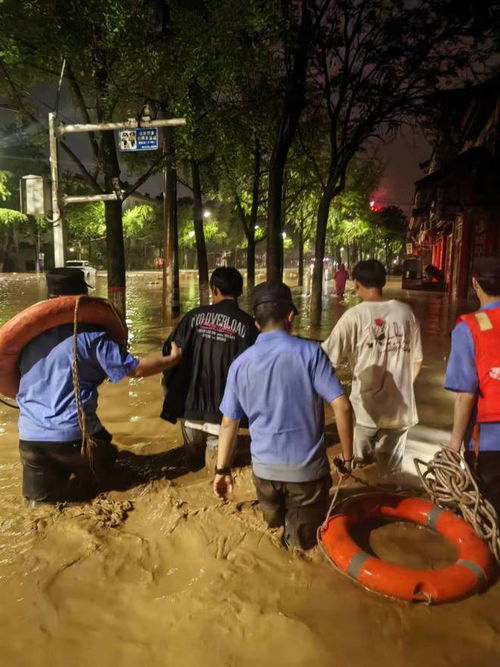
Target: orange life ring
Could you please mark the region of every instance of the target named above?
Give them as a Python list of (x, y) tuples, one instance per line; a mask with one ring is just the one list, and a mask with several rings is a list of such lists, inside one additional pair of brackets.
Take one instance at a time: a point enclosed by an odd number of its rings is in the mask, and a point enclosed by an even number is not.
[[(468, 524), (452, 512), (441, 509), (428, 500), (384, 494), (364, 494), (353, 498), (343, 505), (339, 514), (327, 519), (320, 530), (320, 543), (335, 566), (365, 587), (384, 595), (410, 601), (426, 601), (436, 603), (449, 602), (465, 598), (485, 585), (494, 569), (493, 557), (486, 543), (480, 539)], [(457, 550), (458, 558), (456, 562), (447, 567), (435, 570), (420, 570), (401, 567), (379, 559), (362, 550), (350, 535), (350, 528), (357, 523), (378, 516), (394, 518), (411, 521), (434, 529), (453, 543)]]
[(121, 345), (125, 345), (127, 341), (127, 327), (116, 310), (106, 300), (98, 298), (85, 296), (63, 296), (39, 302), (23, 310), (11, 319), (0, 328), (0, 393), (14, 399), (19, 389), (19, 373), (17, 364), (19, 356), (23, 348), (34, 338), (46, 330), (59, 325), (73, 323), (76, 302), (79, 301), (78, 310), (78, 319), (80, 323), (94, 324), (105, 329), (113, 340)]

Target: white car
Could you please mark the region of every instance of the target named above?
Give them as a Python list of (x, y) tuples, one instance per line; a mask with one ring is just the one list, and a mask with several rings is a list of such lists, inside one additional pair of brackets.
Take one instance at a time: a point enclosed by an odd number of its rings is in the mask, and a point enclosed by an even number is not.
[(64, 265), (69, 268), (76, 268), (81, 269), (84, 273), (85, 279), (86, 281), (90, 280), (92, 285), (95, 285), (96, 275), (96, 269), (89, 264), (88, 260), (67, 260)]

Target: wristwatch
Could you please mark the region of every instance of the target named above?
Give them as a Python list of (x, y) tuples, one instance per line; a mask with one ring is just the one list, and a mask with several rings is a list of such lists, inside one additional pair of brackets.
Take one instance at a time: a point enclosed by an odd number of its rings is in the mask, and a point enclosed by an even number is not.
[(215, 474), (218, 475), (229, 475), (231, 472), (231, 468), (229, 467), (228, 466), (219, 468), (216, 465), (215, 470)]

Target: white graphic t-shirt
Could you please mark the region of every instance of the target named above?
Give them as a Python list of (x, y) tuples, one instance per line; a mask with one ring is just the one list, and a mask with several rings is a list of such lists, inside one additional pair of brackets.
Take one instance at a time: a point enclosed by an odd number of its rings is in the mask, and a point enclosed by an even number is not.
[(419, 325), (410, 307), (396, 300), (378, 302), (363, 302), (344, 313), (322, 346), (334, 367), (346, 360), (350, 363), (353, 376), (350, 399), (353, 406), (357, 424), (369, 427), (388, 428), (396, 429), (413, 426), (418, 422), (413, 385), (413, 364), (422, 361), (422, 351)]

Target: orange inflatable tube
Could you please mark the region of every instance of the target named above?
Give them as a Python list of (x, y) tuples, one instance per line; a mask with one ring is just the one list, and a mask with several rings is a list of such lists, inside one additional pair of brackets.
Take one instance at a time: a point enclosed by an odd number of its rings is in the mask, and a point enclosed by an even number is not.
[(127, 327), (116, 310), (106, 300), (87, 296), (62, 296), (37, 303), (19, 313), (0, 328), (0, 393), (11, 398), (15, 398), (19, 387), (18, 359), (22, 350), (30, 341), (43, 332), (58, 325), (74, 323), (75, 304), (78, 300), (78, 323), (94, 324), (106, 330), (111, 338), (119, 344), (126, 345), (127, 339)]
[[(320, 543), (335, 566), (365, 587), (384, 595), (410, 601), (425, 601), (435, 603), (451, 602), (465, 598), (485, 586), (494, 569), (493, 557), (486, 543), (480, 539), (468, 524), (452, 512), (439, 508), (428, 500), (417, 498), (409, 498), (387, 494), (367, 494), (356, 497), (344, 504), (340, 513), (328, 519), (320, 530)], [(362, 550), (351, 536), (350, 529), (357, 523), (373, 517), (384, 517), (411, 521), (434, 529), (453, 543), (456, 548), (458, 557), (456, 562), (447, 567), (436, 570), (420, 570), (401, 567), (381, 560)]]

